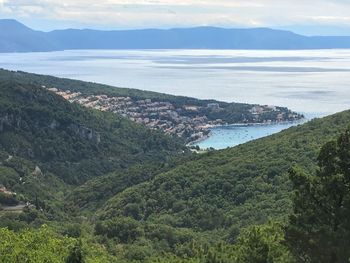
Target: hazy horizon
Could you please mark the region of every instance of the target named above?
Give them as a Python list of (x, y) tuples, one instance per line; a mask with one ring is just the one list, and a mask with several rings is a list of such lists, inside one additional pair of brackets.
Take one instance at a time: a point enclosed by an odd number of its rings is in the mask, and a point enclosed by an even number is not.
[(75, 0), (59, 2), (51, 0), (31, 0), (27, 1), (15, 0), (0, 0), (0, 18), (15, 19), (34, 29), (44, 31), (50, 31), (58, 29), (73, 28), (81, 29), (86, 28), (105, 30), (116, 30), (150, 28), (162, 29), (173, 28), (183, 28), (203, 26), (211, 26), (227, 28), (252, 28), (263, 27), (287, 30), (304, 35), (350, 35), (350, 1), (334, 0), (330, 1), (322, 0), (298, 1), (288, 2), (284, 1), (264, 0), (243, 1), (221, 0), (214, 3), (206, 0), (185, 0), (181, 1), (167, 0), (150, 1), (146, 0), (111, 0), (98, 2), (91, 0)]
[(288, 31), (299, 35), (306, 36), (350, 36), (350, 30), (348, 33), (347, 28), (339, 28), (333, 32), (339, 32), (332, 34), (321, 34), (323, 33), (316, 34), (321, 31), (316, 29), (313, 34), (308, 32), (308, 30), (312, 30), (310, 26), (308, 29), (300, 30), (294, 28), (293, 26), (289, 27), (288, 26), (279, 28), (267, 27), (230, 27), (210, 25), (195, 26), (181, 27), (183, 26), (175, 27), (160, 27), (158, 28), (154, 27), (146, 28), (148, 27), (141, 28), (143, 27), (137, 28), (114, 28), (107, 29), (90, 27), (81, 27), (83, 28), (75, 27), (77, 28), (67, 27), (57, 28), (49, 30), (42, 30), (38, 28), (32, 27), (26, 24), (26, 23), (14, 18), (0, 18), (0, 21), (4, 21), (6, 20), (11, 21), (15, 21), (33, 30), (38, 31), (49, 33), (49, 32), (63, 30), (87, 30), (108, 31), (112, 31), (147, 30), (161, 30), (184, 29), (207, 28), (233, 29), (260, 29), (262, 28), (275, 30)]
[(333, 113), (347, 109), (349, 104), (350, 92), (347, 88), (350, 78), (348, 65), (350, 60), (350, 50), (298, 50), (294, 51), (248, 50), (113, 50), (72, 50), (66, 51), (35, 53), (0, 53), (1, 67), (12, 70), (18, 70), (100, 83), (116, 86), (193, 97), (201, 99), (215, 99), (228, 102), (236, 102), (265, 104), (285, 106), (302, 113)]

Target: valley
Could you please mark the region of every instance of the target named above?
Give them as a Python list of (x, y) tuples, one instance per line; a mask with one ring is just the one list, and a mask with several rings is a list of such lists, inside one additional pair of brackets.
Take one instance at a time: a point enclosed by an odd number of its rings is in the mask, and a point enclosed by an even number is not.
[(350, 263), (350, 0), (293, 1), (193, 0), (75, 0), (65, 1), (43, 0), (0, 0), (0, 263)]
[[(117, 105), (141, 105), (140, 101), (144, 101), (145, 109), (163, 104), (151, 105), (157, 102), (168, 102), (167, 106), (176, 105), (201, 105), (206, 110), (209, 103), (218, 103), (225, 113), (234, 106), (251, 113), (252, 108), (264, 109), (257, 105), (235, 104), (200, 100), (142, 91), (114, 88), (102, 85), (21, 72), (0, 71), (1, 130), (0, 135), (0, 174), (2, 206), (0, 214), (0, 230), (6, 238), (0, 239), (1, 256), (9, 258), (20, 254), (32, 258), (32, 250), (21, 252), (20, 248), (28, 235), (44, 241), (51, 251), (63, 250), (61, 254), (43, 253), (53, 258), (71, 257), (72, 251), (79, 251), (89, 262), (201, 262), (204, 257), (207, 261), (214, 255), (224, 262), (240, 262), (251, 252), (241, 254), (241, 249), (250, 249), (250, 241), (243, 241), (258, 230), (258, 244), (272, 248), (274, 261), (281, 258), (292, 259), (291, 252), (284, 243), (284, 227), (289, 221), (285, 218), (293, 212), (293, 186), (289, 178), (290, 169), (296, 165), (310, 174), (317, 171), (317, 159), (322, 146), (345, 132), (350, 122), (350, 112), (346, 111), (290, 128), (279, 133), (232, 148), (198, 154), (190, 152), (182, 138), (166, 135), (163, 131), (153, 130), (109, 110), (109, 103), (117, 101)], [(5, 253), (7, 245), (12, 243), (18, 252)], [(73, 99), (85, 101), (92, 104), (74, 103)], [(69, 242), (74, 249), (58, 245)], [(273, 234), (279, 241), (265, 238)], [(48, 249), (42, 245), (38, 249)]]

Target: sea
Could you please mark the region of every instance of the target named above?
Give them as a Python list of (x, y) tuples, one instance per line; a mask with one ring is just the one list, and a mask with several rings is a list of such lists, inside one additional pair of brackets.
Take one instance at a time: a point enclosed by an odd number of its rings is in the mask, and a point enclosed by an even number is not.
[[(133, 88), (177, 95), (187, 96), (203, 99), (215, 99), (228, 102), (239, 102), (256, 104), (285, 106), (306, 116), (305, 121), (339, 112), (350, 108), (350, 50), (315, 50), (277, 51), (263, 50), (259, 51), (245, 50), (69, 50), (60, 52), (10, 53), (0, 53), (0, 68), (44, 74), (106, 84), (120, 87)], [(284, 123), (267, 125), (241, 125), (218, 127), (211, 129), (211, 136), (207, 139), (197, 143), (202, 148), (210, 148), (221, 149), (234, 146), (278, 132), (299, 123)]]

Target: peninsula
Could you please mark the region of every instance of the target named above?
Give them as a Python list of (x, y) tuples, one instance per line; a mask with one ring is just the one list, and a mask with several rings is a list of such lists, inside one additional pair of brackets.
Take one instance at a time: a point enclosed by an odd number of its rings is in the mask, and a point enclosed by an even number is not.
[(302, 114), (296, 113), (285, 107), (231, 102), (225, 102), (213, 100), (205, 100), (188, 97), (172, 95), (148, 91), (127, 88), (123, 88), (83, 81), (55, 77), (51, 76), (28, 73), (20, 71), (0, 70), (0, 79), (8, 80), (10, 78), (15, 80), (20, 83), (28, 83), (37, 85), (58, 95), (70, 102), (79, 104), (85, 107), (94, 109), (105, 112), (111, 112), (145, 126), (151, 129), (161, 131), (168, 135), (175, 136), (182, 139), (185, 144), (200, 140), (208, 136), (212, 127), (216, 126), (238, 124), (269, 124), (285, 122), (297, 121), (305, 117)]
[(183, 139), (188, 143), (205, 138), (210, 132), (209, 127), (239, 123), (266, 123), (266, 124), (290, 121), (295, 121), (304, 117), (283, 107), (264, 105), (250, 105), (244, 108), (242, 112), (241, 117), (236, 120), (225, 118), (225, 104), (218, 102), (214, 102), (203, 104), (196, 103), (179, 105), (166, 100), (156, 99), (134, 99), (128, 96), (109, 96), (105, 94), (91, 95), (87, 95), (80, 92), (73, 92), (69, 90), (63, 90), (53, 87), (47, 89), (61, 96), (72, 103), (77, 103), (89, 108), (116, 113), (137, 123), (145, 125), (151, 129), (160, 130), (169, 135), (175, 135)]

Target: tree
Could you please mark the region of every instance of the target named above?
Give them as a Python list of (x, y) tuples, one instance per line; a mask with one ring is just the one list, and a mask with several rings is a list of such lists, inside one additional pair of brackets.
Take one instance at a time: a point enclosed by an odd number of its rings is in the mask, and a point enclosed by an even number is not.
[(17, 263), (21, 262), (56, 263), (64, 262), (64, 260), (69, 254), (69, 248), (73, 246), (75, 240), (67, 237), (60, 237), (45, 225), (37, 230), (27, 229), (16, 233), (5, 228), (0, 228), (0, 262), (8, 263), (13, 262)]
[(97, 235), (105, 235), (109, 238), (117, 238), (120, 242), (125, 243), (132, 242), (143, 235), (143, 230), (139, 222), (131, 218), (128, 217), (124, 218), (116, 218), (112, 220), (101, 221), (97, 222), (95, 227), (95, 231)]
[(282, 227), (279, 223), (275, 222), (270, 222), (265, 225), (256, 226), (252, 226), (245, 230), (240, 234), (236, 244), (236, 262), (243, 263), (264, 263), (281, 262), (285, 263), (290, 262), (294, 262), (294, 260), (290, 253), (288, 249), (284, 244), (284, 233)]
[(85, 262), (83, 254), (82, 244), (81, 240), (79, 240), (70, 251), (70, 252), (66, 260), (66, 263), (83, 263)]
[(330, 141), (323, 146), (320, 152), (318, 159), (319, 168), (314, 175), (307, 174), (299, 168), (293, 168), (289, 173), (295, 192), (293, 203), (293, 212), (289, 219), (290, 224), (286, 231), (286, 239), (290, 248), (301, 262), (348, 262), (350, 255), (350, 149), (350, 130), (346, 130), (336, 141)]

